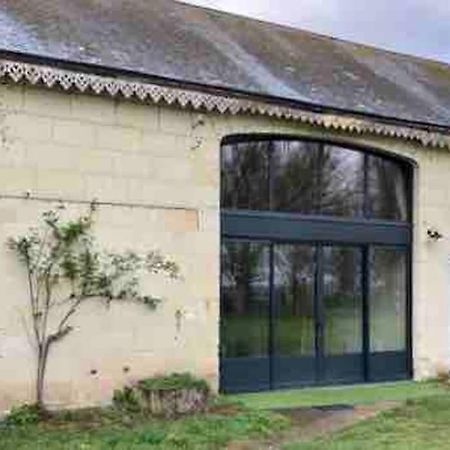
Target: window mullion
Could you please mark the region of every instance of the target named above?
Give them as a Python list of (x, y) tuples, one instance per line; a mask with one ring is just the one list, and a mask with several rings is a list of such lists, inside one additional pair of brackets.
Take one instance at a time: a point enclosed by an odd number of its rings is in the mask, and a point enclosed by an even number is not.
[(268, 150), (268, 186), (268, 202), (269, 210), (273, 210), (273, 177), (273, 153), (274, 145), (273, 141), (270, 141), (268, 147), (267, 152)]
[(316, 168), (316, 187), (313, 189), (316, 193), (315, 207), (314, 207), (316, 214), (321, 214), (322, 210), (323, 183), (323, 168), (324, 158), (325, 144), (320, 142), (318, 149), (318, 156), (316, 160), (317, 167)]
[(363, 166), (363, 217), (368, 219), (369, 215), (369, 156), (368, 154), (364, 154)]

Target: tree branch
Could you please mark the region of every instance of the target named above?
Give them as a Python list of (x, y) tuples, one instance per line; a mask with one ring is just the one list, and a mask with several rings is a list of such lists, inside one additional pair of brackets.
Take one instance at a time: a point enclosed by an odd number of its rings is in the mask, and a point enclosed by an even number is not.
[(59, 325), (58, 325), (56, 334), (57, 334), (61, 333), (64, 328), (65, 328), (68, 321), (75, 313), (82, 302), (86, 298), (80, 297), (79, 296), (62, 319)]
[(50, 274), (45, 275), (45, 291), (44, 316), (42, 322), (41, 334), (44, 341), (45, 341), (47, 332), (47, 328), (48, 318), (51, 307), (51, 292), (50, 279), (49, 281)]
[(76, 298), (75, 302), (73, 304), (61, 320), (57, 328), (56, 335), (60, 334), (65, 328), (73, 328), (69, 326), (68, 327), (67, 323), (69, 320), (77, 311), (82, 302), (90, 298), (94, 298), (99, 296), (95, 294), (85, 294), (80, 296)]
[(25, 257), (27, 269), (27, 278), (28, 280), (30, 304), (32, 316), (33, 328), (35, 336), (36, 341), (39, 345), (41, 341), (41, 337), (39, 331), (38, 317), (39, 313), (38, 308), (38, 300), (36, 297), (32, 276), (32, 270), (30, 264), (30, 259), (28, 251), (26, 251)]

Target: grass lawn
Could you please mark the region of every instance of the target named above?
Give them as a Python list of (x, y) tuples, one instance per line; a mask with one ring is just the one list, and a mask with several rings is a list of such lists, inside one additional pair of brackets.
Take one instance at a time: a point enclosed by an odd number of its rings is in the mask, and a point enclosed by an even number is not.
[(282, 450), (415, 450), (441, 450), (450, 449), (450, 392), (448, 394), (409, 401), (403, 406), (356, 425), (348, 429), (311, 442), (285, 445)]
[(270, 436), (274, 433), (289, 426), (288, 420), (284, 417), (268, 412), (246, 410), (232, 405), (215, 409), (211, 414), (186, 417), (176, 420), (157, 420), (119, 414), (111, 410), (103, 410), (100, 415), (98, 410), (89, 410), (60, 415), (40, 424), (16, 427), (8, 426), (0, 426), (0, 450), (171, 450), (190, 449), (211, 450), (224, 448), (229, 441), (259, 439)]
[(238, 401), (252, 409), (274, 409), (334, 405), (340, 404), (351, 405), (381, 401), (403, 401), (448, 393), (446, 389), (436, 383), (418, 383), (410, 381), (405, 382), (385, 383), (348, 386), (286, 390), (258, 393), (233, 395), (227, 396), (229, 401)]
[[(57, 414), (48, 421), (36, 425), (14, 426), (0, 425), (0, 450), (204, 450), (225, 449), (230, 442), (246, 442), (250, 447), (235, 446), (231, 448), (260, 449), (268, 448), (267, 442), (275, 443), (284, 450), (433, 450), (450, 449), (450, 390), (436, 383), (421, 383), (403, 382), (387, 384), (285, 391), (224, 397), (213, 406), (209, 414), (188, 416), (177, 420), (159, 420), (119, 413), (111, 409), (101, 410), (89, 410)], [(266, 408), (294, 408), (320, 405), (370, 403), (384, 400), (395, 400), (403, 402), (402, 406), (344, 430), (319, 439), (307, 442), (294, 442), (302, 434), (295, 431), (300, 427), (285, 416), (266, 410)], [(285, 435), (292, 436), (286, 442)], [(286, 431), (279, 436), (280, 430)]]

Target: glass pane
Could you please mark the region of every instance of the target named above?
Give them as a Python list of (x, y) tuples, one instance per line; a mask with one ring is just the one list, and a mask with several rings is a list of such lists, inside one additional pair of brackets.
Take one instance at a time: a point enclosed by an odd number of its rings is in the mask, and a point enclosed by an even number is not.
[(406, 319), (406, 299), (407, 293), (406, 255), (404, 251), (387, 247), (378, 247), (372, 249), (370, 264), (370, 299), (369, 303), (370, 337), (371, 352), (396, 351), (404, 351), (406, 344), (406, 335), (405, 331)]
[(369, 156), (368, 178), (369, 210), (370, 216), (374, 218), (405, 221), (408, 220), (407, 183), (405, 171), (401, 164), (397, 162), (379, 157), (373, 156)]
[(361, 283), (362, 253), (359, 248), (345, 247), (323, 247), (323, 292), (324, 322), (324, 355), (338, 355), (362, 352), (362, 294)]
[(268, 245), (252, 242), (227, 241), (222, 246), (222, 277), (221, 282), (222, 296), (222, 335), (221, 339), (222, 347), (222, 356), (229, 357), (268, 356), (269, 330), (269, 264), (270, 254)]
[(277, 307), (277, 318), (275, 328), (276, 332), (275, 339), (275, 351), (277, 355), (290, 356), (313, 355), (315, 348), (314, 303), (314, 276), (315, 272), (314, 257), (314, 247), (294, 245), (276, 245), (274, 249), (274, 295)]
[(296, 212), (306, 214), (314, 214), (317, 210), (317, 196), (315, 190), (315, 176), (318, 156), (319, 144), (307, 142), (289, 141), (279, 141), (273, 143), (272, 162), (272, 177), (273, 181), (272, 200), (272, 209), (277, 211), (288, 212)]
[(318, 181), (320, 200), (320, 213), (324, 215), (329, 215), (347, 217), (362, 216), (363, 205), (364, 179), (364, 158), (362, 153), (335, 146), (325, 146), (324, 150), (320, 157), (321, 158), (318, 173)]
[(255, 210), (269, 210), (268, 157), (269, 142), (250, 142), (223, 146), (221, 153), (221, 208)]

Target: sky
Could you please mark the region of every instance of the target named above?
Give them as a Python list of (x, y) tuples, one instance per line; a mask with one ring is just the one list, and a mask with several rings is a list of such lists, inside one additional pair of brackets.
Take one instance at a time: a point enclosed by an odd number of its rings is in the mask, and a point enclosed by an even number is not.
[(450, 64), (450, 0), (183, 0), (184, 2), (213, 8), (287, 25), (336, 37), (400, 52), (438, 60)]

